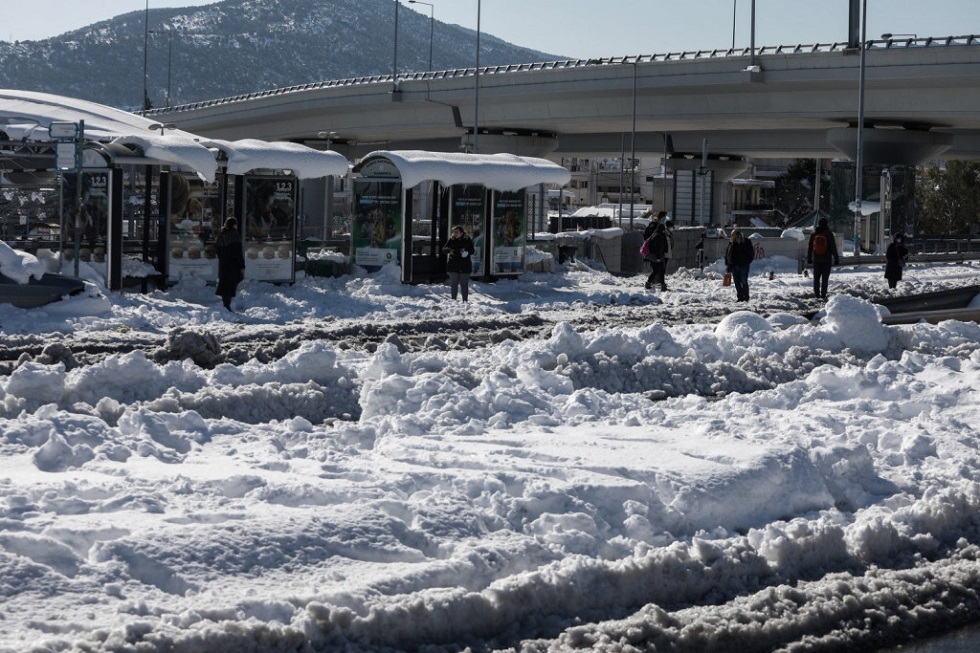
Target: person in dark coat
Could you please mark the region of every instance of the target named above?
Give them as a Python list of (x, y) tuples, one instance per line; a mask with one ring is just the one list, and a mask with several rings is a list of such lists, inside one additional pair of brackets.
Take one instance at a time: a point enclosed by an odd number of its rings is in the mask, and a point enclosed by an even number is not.
[(807, 262), (813, 266), (814, 297), (827, 299), (829, 279), (832, 265), (840, 265), (840, 261), (835, 236), (829, 228), (827, 218), (821, 218), (816, 228), (810, 237), (808, 247)]
[(229, 217), (225, 221), (221, 229), (215, 245), (218, 262), (218, 278), (216, 292), (222, 299), (224, 307), (232, 312), (231, 301), (236, 294), (238, 285), (244, 277), (245, 263), (241, 238), (238, 228), (237, 218)]
[(666, 272), (666, 266), (669, 255), (669, 242), (664, 222), (658, 222), (649, 238), (649, 252), (647, 259), (651, 265), (651, 272), (644, 287), (650, 289), (659, 284), (661, 291), (668, 291), (665, 280)]
[(443, 248), (443, 252), (448, 254), (446, 267), (450, 284), (451, 298), (456, 300), (459, 293), (463, 302), (468, 301), (468, 282), (473, 268), (472, 259), (475, 254), (474, 242), (465, 232), (461, 226), (457, 225), (452, 228), (449, 240)]
[(905, 241), (904, 235), (900, 233), (895, 235), (886, 249), (886, 253), (885, 278), (887, 279), (889, 288), (894, 289), (897, 287), (897, 282), (902, 279), (903, 273), (903, 269), (906, 263), (909, 253), (907, 248), (904, 243)]
[(741, 231), (736, 229), (732, 232), (725, 257), (727, 271), (731, 274), (736, 291), (737, 301), (749, 301), (749, 288), (748, 281), (750, 266), (754, 258), (755, 252), (754, 247)]

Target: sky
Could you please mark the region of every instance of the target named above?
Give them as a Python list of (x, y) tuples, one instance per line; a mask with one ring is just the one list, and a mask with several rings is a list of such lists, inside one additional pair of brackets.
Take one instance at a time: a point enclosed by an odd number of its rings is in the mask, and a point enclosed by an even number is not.
[[(609, 2), (586, 0), (480, 0), (480, 30), (521, 46), (575, 58), (584, 58), (732, 47), (741, 47), (750, 46), (751, 0), (701, 0), (697, 2), (676, 2), (665, 0), (616, 0)], [(847, 41), (848, 0), (756, 0), (756, 46), (820, 43)], [(976, 33), (980, 24), (980, 7), (975, 0), (868, 0), (868, 38), (876, 38), (883, 33), (946, 36)], [(54, 36), (116, 15), (146, 8), (145, 0), (105, 0), (101, 2), (79, 2), (75, 0), (33, 0), (30, 11), (3, 12), (0, 38), (11, 40), (34, 40)], [(435, 0), (433, 9), (435, 20), (477, 29), (477, 0)], [(149, 0), (150, 8), (211, 4), (189, 0)], [(402, 1), (405, 6), (430, 16), (430, 6)]]
[[(164, 292), (108, 293), (97, 263), (82, 264), (90, 292), (37, 309), (0, 308), (0, 346), (23, 353), (0, 366), (0, 653), (79, 650), (152, 653), (343, 650), (358, 653), (403, 650), (619, 651), (628, 650), (869, 650), (954, 623), (979, 590), (980, 459), (975, 429), (980, 413), (980, 326), (969, 321), (888, 326), (880, 322), (888, 310), (859, 296), (909, 294), (980, 283), (980, 264), (910, 262), (896, 291), (887, 291), (880, 264), (835, 268), (830, 299), (806, 319), (811, 279), (797, 272), (795, 257), (760, 258), (750, 267), (750, 303), (737, 305), (720, 261), (671, 274), (667, 293), (643, 291), (643, 276), (611, 276), (590, 253), (590, 243), (617, 237), (616, 229), (578, 232), (579, 257), (559, 265), (539, 248), (526, 252), (539, 270), (491, 284), (474, 281), (468, 303), (449, 301), (445, 285), (401, 285), (396, 267), (299, 280), (284, 286), (245, 281), (228, 314), (204, 278), (188, 277)], [(50, 252), (23, 256), (0, 243), (0, 270), (11, 273), (56, 267)], [(388, 338), (371, 346), (363, 336), (367, 324)], [(343, 264), (340, 254), (314, 251), (312, 258)], [(787, 232), (783, 239), (802, 247), (801, 233)]]

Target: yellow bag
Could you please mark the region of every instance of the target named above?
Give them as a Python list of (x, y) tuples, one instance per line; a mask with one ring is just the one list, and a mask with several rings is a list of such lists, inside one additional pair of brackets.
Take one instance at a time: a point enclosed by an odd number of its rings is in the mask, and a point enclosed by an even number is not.
[(731, 286), (732, 282), (732, 278), (731, 273), (726, 273), (723, 278), (723, 286)]

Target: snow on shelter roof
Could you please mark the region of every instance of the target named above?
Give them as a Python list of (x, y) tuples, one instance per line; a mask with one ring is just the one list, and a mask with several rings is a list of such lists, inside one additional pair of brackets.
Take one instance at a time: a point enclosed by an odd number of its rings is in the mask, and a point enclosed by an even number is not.
[(389, 159), (401, 174), (403, 186), (410, 189), (423, 181), (432, 180), (444, 185), (478, 184), (494, 190), (505, 191), (516, 190), (539, 184), (553, 184), (561, 186), (568, 183), (571, 175), (567, 169), (544, 159), (506, 154), (485, 155), (481, 154), (427, 152), (418, 150), (388, 151), (380, 150), (371, 153), (362, 159), (364, 163), (376, 157)]
[(218, 165), (213, 147), (225, 153), (228, 159), (228, 173), (243, 174), (254, 169), (289, 169), (299, 178), (346, 174), (349, 167), (347, 160), (336, 152), (323, 152), (294, 143), (279, 142), (269, 143), (252, 139), (236, 141), (209, 141), (189, 132), (178, 129), (161, 129), (159, 133), (151, 128), (156, 122), (141, 116), (88, 101), (43, 93), (0, 89), (0, 127), (16, 140), (49, 141), (50, 135), (48, 129), (53, 122), (84, 122), (84, 135), (87, 140), (116, 143), (140, 148), (146, 158), (194, 171), (206, 181), (213, 181)]
[(300, 144), (287, 142), (268, 142), (255, 139), (244, 139), (235, 141), (215, 140), (201, 140), (202, 145), (215, 148), (225, 153), (227, 157), (226, 171), (230, 174), (243, 174), (256, 169), (289, 169), (298, 178), (311, 178), (327, 176), (344, 176), (349, 172), (350, 164), (348, 160), (337, 152), (316, 150)]

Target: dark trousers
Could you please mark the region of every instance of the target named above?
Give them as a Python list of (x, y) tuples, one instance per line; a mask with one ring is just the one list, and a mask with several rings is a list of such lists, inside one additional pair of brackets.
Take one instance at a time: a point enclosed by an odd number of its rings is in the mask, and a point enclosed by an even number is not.
[(831, 262), (821, 262), (813, 261), (813, 281), (814, 295), (819, 298), (827, 298), (829, 279), (832, 266)]
[(662, 290), (666, 290), (665, 276), (666, 272), (666, 262), (663, 260), (656, 260), (650, 259), (650, 262), (652, 270), (647, 281), (647, 286), (652, 287), (659, 284)]
[(750, 267), (746, 266), (733, 266), (731, 271), (733, 283), (736, 289), (737, 301), (749, 301), (749, 289), (748, 280)]
[(449, 272), (448, 274), (451, 296), (455, 301), (458, 292), (461, 292), (462, 301), (468, 301), (468, 283), (470, 275), (469, 273), (461, 272)]

